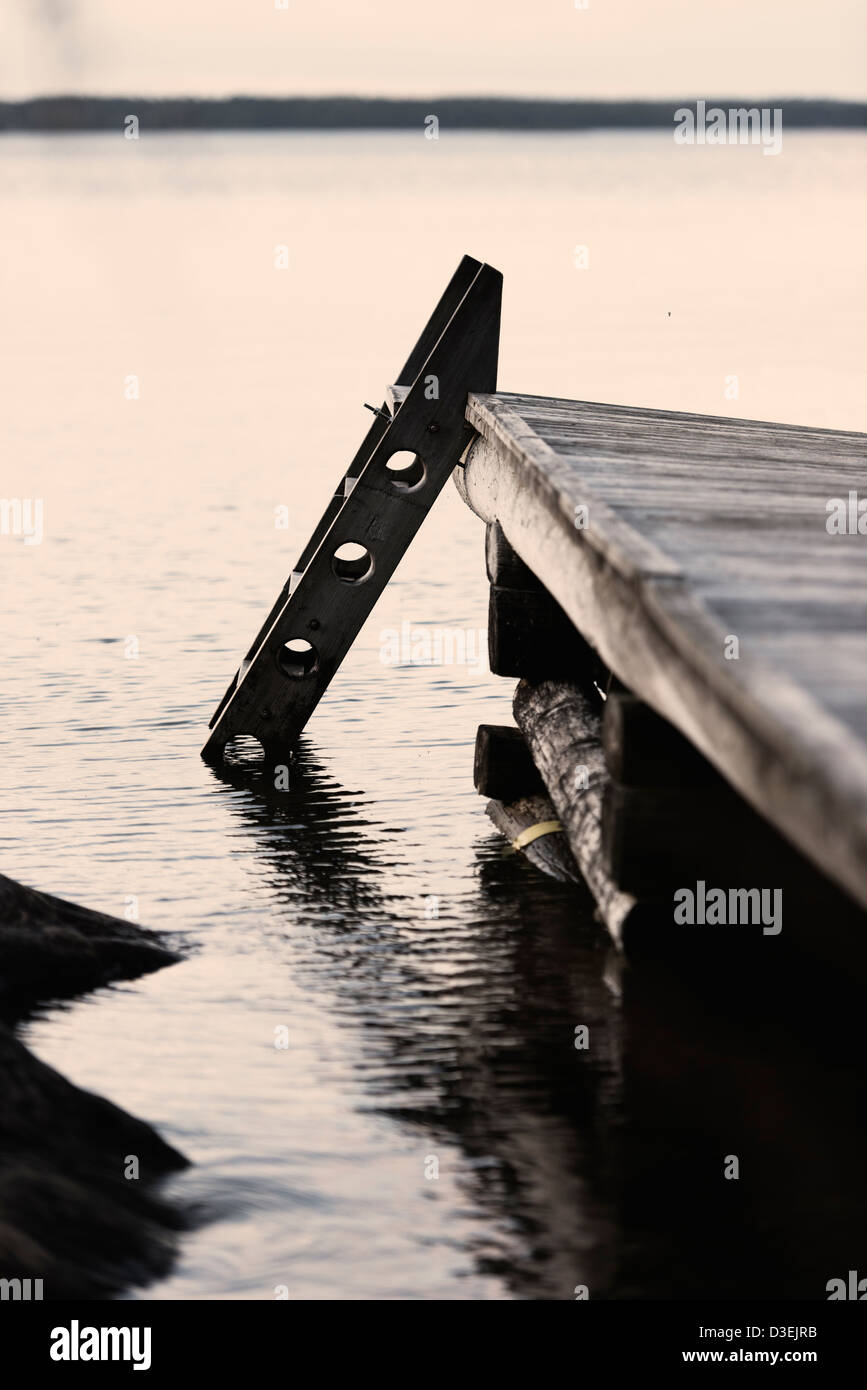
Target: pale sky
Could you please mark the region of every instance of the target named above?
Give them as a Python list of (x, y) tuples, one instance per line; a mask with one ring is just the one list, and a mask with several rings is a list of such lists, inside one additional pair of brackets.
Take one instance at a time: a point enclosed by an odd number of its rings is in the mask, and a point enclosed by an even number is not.
[(130, 95), (319, 94), (405, 95), (484, 94), (571, 97), (658, 96), (867, 96), (867, 4), (862, 0), (589, 0), (588, 10), (576, 9), (574, 0), (289, 0), (285, 11), (272, 0), (3, 0), (0, 98), (64, 91)]

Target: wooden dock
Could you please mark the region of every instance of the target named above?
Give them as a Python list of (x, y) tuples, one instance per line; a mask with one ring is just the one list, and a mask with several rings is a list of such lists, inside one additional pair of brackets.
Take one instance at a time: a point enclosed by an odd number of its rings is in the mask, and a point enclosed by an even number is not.
[[(564, 879), (583, 877), (618, 943), (653, 920), (672, 923), (672, 894), (692, 879), (703, 906), (706, 881), (758, 925), (753, 894), (787, 892), (787, 911), (862, 925), (867, 902), (867, 435), (496, 392), (502, 275), (489, 265), (464, 256), (436, 306), (367, 433), (214, 714), (203, 756), (217, 764), (235, 739), (253, 736), (269, 759), (292, 747), (449, 475), (467, 504), (487, 523), (486, 562), (490, 584), (489, 651), (492, 672), (521, 680), (513, 703), (517, 728), (479, 730), (474, 778), (495, 822), (536, 865)], [(777, 934), (776, 917), (762, 931)]]
[[(490, 525), (497, 524), (511, 548), (624, 686), (683, 735), (749, 804), (863, 907), (867, 907), (867, 534), (857, 532), (857, 497), (867, 497), (867, 435), (518, 395), (478, 395), (469, 397), (466, 417), (479, 434), (456, 478), (464, 501)], [(846, 505), (847, 533), (831, 534), (827, 528), (833, 498)]]

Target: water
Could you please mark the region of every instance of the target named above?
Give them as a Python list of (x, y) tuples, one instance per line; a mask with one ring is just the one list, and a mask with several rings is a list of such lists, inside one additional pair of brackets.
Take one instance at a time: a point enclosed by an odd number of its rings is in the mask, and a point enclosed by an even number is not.
[[(581, 1282), (597, 1297), (765, 1286), (819, 1297), (843, 1236), (814, 1189), (846, 1186), (824, 1147), (811, 1152), (811, 1201), (779, 1195), (763, 1238), (696, 1174), (708, 1150), (728, 1153), (744, 1111), (729, 1093), (738, 1064), (755, 1079), (753, 1051), (718, 1046), (730, 1023), (691, 1016), (687, 995), (623, 981), (584, 901), (506, 854), (471, 786), (476, 724), (509, 721), (511, 685), (472, 665), (385, 667), (379, 658), (386, 629), (484, 628), (487, 599), (480, 524), (447, 488), (310, 723), (289, 793), (269, 793), (244, 770), (218, 775), (198, 759), (208, 718), (369, 422), (361, 403), (380, 400), (461, 253), (477, 254), (505, 271), (501, 389), (867, 429), (861, 388), (865, 137), (789, 134), (776, 160), (750, 148), (678, 149), (663, 135), (364, 134), (147, 136), (136, 145), (117, 136), (4, 137), (2, 160), (2, 495), (44, 498), (44, 544), (0, 537), (4, 601), (2, 872), (76, 901), (183, 935), (191, 953), (183, 965), (52, 1011), (28, 1028), (29, 1045), (68, 1076), (148, 1119), (195, 1162), (171, 1190), (206, 1218), (183, 1242), (173, 1274), (134, 1298), (267, 1298), (284, 1285), (292, 1298), (568, 1298)], [(846, 1089), (829, 1103), (828, 1067), (773, 1038), (751, 1039), (763, 1057), (757, 1082), (779, 1127), (761, 1148), (765, 1194), (798, 1123), (779, 1095), (824, 1096), (823, 1134), (846, 1133)], [(572, 1046), (575, 1025), (588, 1022), (595, 1045), (585, 1055)], [(574, 269), (575, 245), (589, 247), (590, 270)], [(289, 270), (273, 269), (278, 244), (289, 246)], [(670, 1196), (689, 1191), (692, 1209), (674, 1212)], [(139, 400), (123, 396), (130, 375), (139, 377)], [(677, 1070), (689, 1036), (696, 1054)]]

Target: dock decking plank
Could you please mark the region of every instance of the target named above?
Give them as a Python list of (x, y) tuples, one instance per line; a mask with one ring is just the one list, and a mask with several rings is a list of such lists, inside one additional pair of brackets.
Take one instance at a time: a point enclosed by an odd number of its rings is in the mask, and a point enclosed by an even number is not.
[[(534, 571), (620, 679), (685, 733), (742, 794), (822, 868), (867, 907), (867, 534), (829, 535), (826, 504), (832, 497), (867, 496), (867, 436), (856, 433), (509, 394), (469, 397), (467, 417), (480, 434), (457, 481), (465, 500), (488, 522), (496, 520), (519, 557)], [(724, 639), (734, 634), (740, 643), (739, 659), (726, 660)], [(575, 525), (577, 507), (588, 507), (586, 529)]]

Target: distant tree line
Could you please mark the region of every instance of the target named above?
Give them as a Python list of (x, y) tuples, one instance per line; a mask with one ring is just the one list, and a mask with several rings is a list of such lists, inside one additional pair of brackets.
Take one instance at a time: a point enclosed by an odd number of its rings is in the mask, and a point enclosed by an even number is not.
[[(465, 98), (392, 99), (347, 97), (311, 98), (236, 97), (221, 99), (106, 97), (61, 95), (0, 103), (0, 132), (101, 131), (121, 130), (125, 116), (136, 114), (143, 130), (279, 130), (424, 129), (425, 118), (435, 114), (442, 129), (545, 130), (634, 129), (671, 127), (676, 108), (695, 105), (694, 100), (648, 101), (564, 101), (477, 97)], [(707, 107), (783, 107), (786, 128), (867, 128), (867, 103), (821, 100), (764, 99), (752, 101), (741, 99), (707, 100)]]

